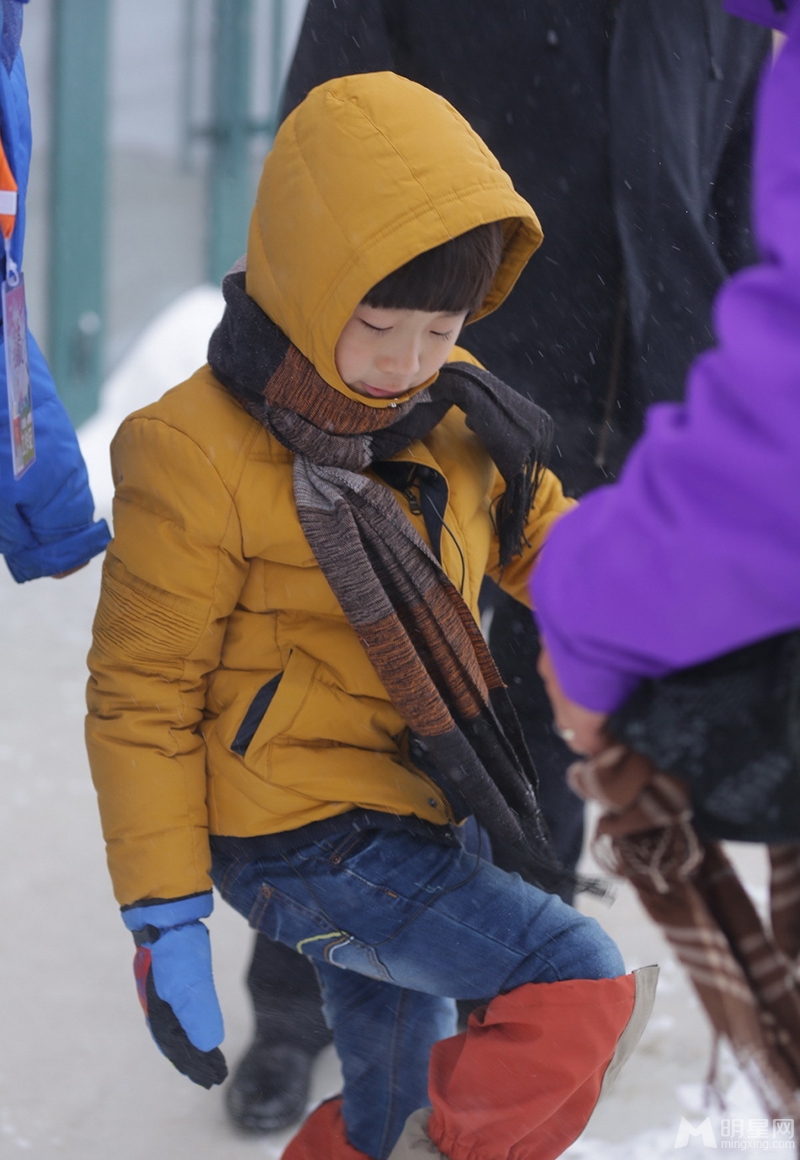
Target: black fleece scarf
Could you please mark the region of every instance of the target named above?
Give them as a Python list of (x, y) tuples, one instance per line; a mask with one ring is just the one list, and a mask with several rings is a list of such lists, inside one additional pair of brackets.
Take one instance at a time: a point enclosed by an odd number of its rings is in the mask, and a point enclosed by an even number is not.
[(392, 700), (445, 785), (449, 783), (527, 879), (553, 891), (566, 883), (553, 857), (535, 796), (536, 774), (503, 683), (468, 606), (403, 512), (390, 490), (361, 473), (372, 464), (391, 457), (429, 433), (456, 404), (497, 465), (507, 485), (495, 515), (503, 564), (519, 552), (551, 432), (550, 417), (485, 371), (465, 363), (447, 364), (434, 384), (405, 403), (383, 409), (368, 407), (333, 390), (246, 293), (244, 273), (233, 273), (223, 283), (227, 309), (209, 344), (211, 370), (242, 406), (294, 454), (294, 496), (301, 525), (320, 566)]

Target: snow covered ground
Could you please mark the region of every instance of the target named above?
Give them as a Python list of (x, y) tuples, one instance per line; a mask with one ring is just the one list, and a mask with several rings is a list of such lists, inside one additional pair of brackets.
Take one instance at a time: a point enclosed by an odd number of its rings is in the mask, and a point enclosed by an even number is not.
[[(135, 994), (131, 968), (132, 946), (112, 897), (82, 737), (85, 660), (101, 567), (98, 561), (64, 581), (42, 580), (19, 587), (0, 568), (0, 615), (3, 664), (0, 670), (0, 1003), (0, 1158), (28, 1155), (41, 1160), (247, 1160), (277, 1160), (291, 1132), (264, 1138), (235, 1135), (226, 1122), (221, 1089), (208, 1093), (183, 1078), (158, 1054), (146, 1031)], [(659, 1160), (674, 1156), (682, 1116), (695, 1129), (709, 1115), (716, 1145), (768, 1157), (792, 1155), (789, 1139), (777, 1148), (758, 1138), (763, 1115), (729, 1065), (722, 1068), (730, 1085), (728, 1110), (704, 1109), (702, 1087), (711, 1048), (705, 1020), (680, 970), (627, 889), (621, 887), (613, 904), (585, 903), (618, 941), (630, 967), (659, 961), (662, 977), (655, 1013), (635, 1058), (583, 1138), (568, 1152), (572, 1160)], [(100, 509), (109, 508), (108, 443), (122, 416), (159, 395), (202, 362), (208, 336), (221, 311), (219, 292), (202, 286), (177, 302), (148, 330), (107, 385), (102, 411), (83, 429), (82, 438)], [(227, 1027), (225, 1051), (233, 1064), (247, 1043), (251, 1023), (243, 981), (251, 940), (243, 919), (220, 903), (210, 922), (217, 982)], [(763, 893), (764, 868), (761, 850), (739, 848), (735, 855), (757, 897)], [(316, 1065), (313, 1099), (338, 1090), (338, 1067), (330, 1049)], [(678, 1156), (707, 1156), (709, 1139), (689, 1135)]]

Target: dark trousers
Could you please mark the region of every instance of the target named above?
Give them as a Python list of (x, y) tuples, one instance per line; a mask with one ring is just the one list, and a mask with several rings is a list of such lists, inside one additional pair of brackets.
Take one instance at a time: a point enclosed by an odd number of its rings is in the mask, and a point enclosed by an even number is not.
[[(535, 623), (528, 610), (492, 586), (484, 602), (493, 609), (489, 640), (492, 653), (504, 678), (539, 775), (539, 799), (559, 859), (567, 869), (574, 870), (581, 852), (583, 833), (583, 802), (566, 786), (565, 771), (573, 756), (554, 731), (551, 706), (536, 667), (540, 646)], [(248, 976), (248, 987), (252, 996), (258, 1037), (267, 1041), (286, 1042), (303, 1047), (314, 1055), (333, 1039), (322, 1017), (320, 993), (315, 971), (306, 957), (258, 933)], [(502, 850), (493, 850), (494, 862), (504, 869)]]
[(316, 974), (310, 960), (284, 944), (273, 941), (262, 934), (257, 934), (247, 980), (255, 1014), (257, 1038), (268, 1042), (287, 1043), (304, 1049), (314, 1056), (333, 1039), (323, 1017), (320, 992)]

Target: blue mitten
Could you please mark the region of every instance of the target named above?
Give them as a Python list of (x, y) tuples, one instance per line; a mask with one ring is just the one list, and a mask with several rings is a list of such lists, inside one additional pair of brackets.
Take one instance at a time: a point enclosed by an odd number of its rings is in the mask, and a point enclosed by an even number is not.
[(219, 1046), (224, 1036), (223, 1022), (213, 982), (209, 934), (206, 927), (198, 920), (212, 913), (213, 895), (209, 892), (167, 902), (136, 904), (123, 910), (122, 916), (127, 928), (132, 931), (137, 948), (134, 964), (138, 993), (152, 1036), (161, 1050), (179, 1071), (206, 1088), (223, 1082), (227, 1075), (227, 1066)]

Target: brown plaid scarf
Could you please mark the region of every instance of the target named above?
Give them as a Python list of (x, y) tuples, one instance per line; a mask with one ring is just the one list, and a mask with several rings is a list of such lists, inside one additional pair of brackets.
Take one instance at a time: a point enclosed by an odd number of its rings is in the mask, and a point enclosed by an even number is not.
[(598, 801), (605, 811), (598, 825), (593, 849), (602, 865), (632, 882), (645, 909), (660, 927), (689, 976), (718, 1036), (724, 1038), (773, 1117), (800, 1117), (800, 982), (797, 971), (800, 942), (800, 847), (770, 847), (772, 931), (767, 931), (719, 843), (701, 841), (692, 826), (687, 783), (658, 771), (648, 758), (624, 746), (613, 746), (595, 758), (574, 764), (568, 773), (571, 786), (580, 796)]
[(442, 782), (462, 800), (528, 879), (551, 890), (566, 884), (552, 857), (535, 795), (536, 775), (504, 686), (470, 609), (398, 504), (390, 489), (362, 473), (373, 464), (387, 460), (430, 432), (454, 405), (459, 407), (497, 465), (508, 486), (495, 514), (503, 564), (519, 551), (552, 429), (548, 415), (492, 376), (469, 364), (450, 364), (441, 371), (434, 388), (387, 409), (370, 408), (333, 390), (246, 293), (242, 273), (231, 273), (222, 284), (228, 307), (209, 345), (209, 362), (216, 376), (244, 408), (294, 453), (294, 496), (301, 525), (318, 562), (392, 700)]

